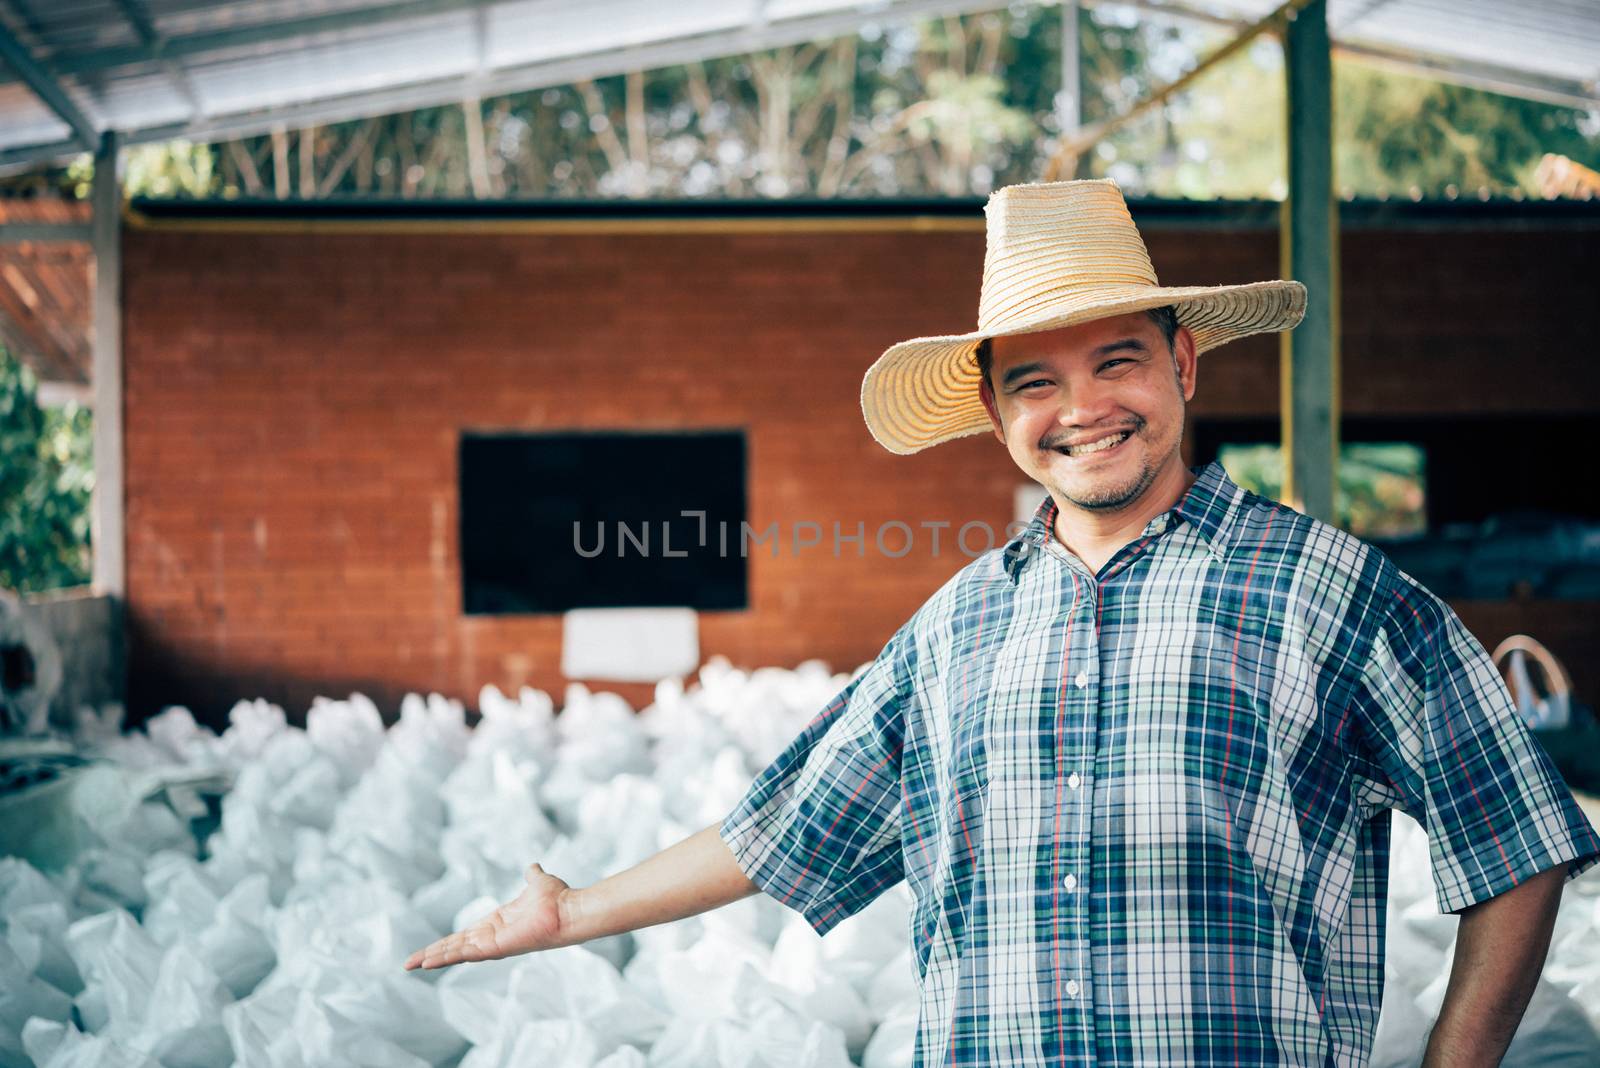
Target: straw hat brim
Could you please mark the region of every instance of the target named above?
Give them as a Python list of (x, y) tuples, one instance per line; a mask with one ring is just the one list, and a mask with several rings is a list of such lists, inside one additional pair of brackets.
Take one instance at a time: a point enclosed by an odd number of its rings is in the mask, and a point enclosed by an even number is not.
[(904, 456), (952, 439), (989, 431), (992, 425), (979, 396), (979, 377), (974, 354), (979, 342), (986, 338), (1035, 333), (1170, 305), (1176, 308), (1179, 324), (1191, 329), (1197, 354), (1250, 334), (1288, 330), (1300, 322), (1305, 312), (1306, 289), (1300, 282), (1276, 280), (1238, 285), (1199, 287), (1158, 287), (1122, 284), (1081, 290), (1031, 320), (996, 330), (911, 339), (890, 347), (866, 372), (861, 387), (861, 409), (872, 436), (889, 451)]

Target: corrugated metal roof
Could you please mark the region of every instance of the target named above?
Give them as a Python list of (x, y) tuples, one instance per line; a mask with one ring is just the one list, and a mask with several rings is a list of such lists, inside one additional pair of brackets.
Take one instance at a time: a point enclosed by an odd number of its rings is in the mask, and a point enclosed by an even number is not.
[[(1328, 25), (1335, 47), (1346, 54), (1384, 60), (1468, 84), (1578, 107), (1600, 108), (1600, 0), (1395, 0), (1328, 0)], [(1249, 24), (1273, 12), (1282, 0), (1177, 0), (1140, 5)]]
[[(214, 139), (261, 132), (276, 124), (324, 123), (517, 91), (853, 32), (865, 23), (1002, 6), (973, 0), (310, 0), (0, 0), (0, 166), (16, 166), (80, 151), (101, 132), (117, 129), (132, 143), (173, 138)], [(1329, 0), (1329, 22), (1335, 42), (1343, 50), (1506, 91), (1582, 106), (1600, 107), (1600, 2), (1584, 0)], [(1247, 23), (1272, 11), (1280, 0), (1135, 0), (1135, 6), (1224, 22)]]

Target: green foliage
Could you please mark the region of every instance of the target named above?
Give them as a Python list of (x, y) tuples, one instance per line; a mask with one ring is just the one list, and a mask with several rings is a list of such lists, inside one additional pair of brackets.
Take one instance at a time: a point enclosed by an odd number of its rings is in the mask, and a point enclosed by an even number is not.
[[(217, 150), (214, 146), (175, 139), (169, 142), (128, 146), (123, 151), (123, 182), (126, 193), (136, 196), (193, 198), (213, 195), (219, 188), (215, 171)], [(66, 180), (76, 198), (85, 199), (90, 195), (94, 169), (93, 156), (86, 154), (74, 159), (66, 168)]]
[[(1600, 114), (1449, 84), (1334, 57), (1335, 184), (1345, 196), (1373, 197), (1540, 196), (1533, 172), (1545, 152), (1563, 155), (1591, 168), (1600, 168)], [(1283, 59), (1280, 42), (1264, 38), (1200, 78), (1188, 91), (1101, 141), (1079, 176), (1113, 176), (1131, 193), (1184, 198), (1282, 198), (1286, 193), (1284, 158), (1286, 131)], [(1163, 23), (1126, 11), (1116, 16), (1085, 8), (1080, 26), (1085, 84), (1084, 120), (1086, 124), (1120, 113), (1227, 42), (1227, 33)]]
[(1335, 64), (1336, 163), (1339, 186), (1358, 195), (1402, 195), (1418, 197), (1469, 195), (1540, 195), (1532, 174), (1544, 153), (1562, 154), (1590, 168), (1600, 167), (1600, 115), (1423, 79), (1354, 63)]
[(18, 592), (33, 592), (85, 584), (91, 580), (90, 539), (90, 501), (94, 478), (90, 412), (71, 403), (59, 410), (38, 407), (35, 376), (0, 344), (0, 586)]
[[(1114, 177), (1129, 193), (1175, 198), (1282, 198), (1285, 194), (1285, 95), (1281, 46), (1273, 40), (1259, 40), (1241, 54), (1205, 73), (1189, 90), (1103, 139), (1090, 156), (1082, 177)], [(1141, 24), (1130, 28), (1104, 27), (1082, 31), (1085, 57), (1104, 56), (1097, 65), (1102, 83), (1120, 63), (1144, 72), (1139, 78), (1127, 73), (1115, 100), (1085, 110), (1086, 124), (1123, 112), (1197, 63), (1197, 58), (1226, 43), (1226, 35)], [(1158, 56), (1168, 57), (1161, 77), (1152, 69)]]
[(906, 124), (912, 145), (938, 144), (948, 147), (950, 159), (943, 171), (945, 191), (965, 196), (972, 186), (969, 171), (973, 160), (991, 157), (997, 147), (1008, 144), (1026, 145), (1037, 132), (1032, 116), (1003, 102), (1004, 83), (997, 75), (963, 75), (943, 69), (931, 73), (921, 111)]
[[(1428, 525), (1425, 501), (1425, 454), (1419, 447), (1404, 443), (1351, 443), (1341, 444), (1335, 495), (1336, 525), (1362, 538), (1397, 538), (1422, 534)], [(1264, 497), (1281, 501), (1285, 476), (1281, 445), (1224, 445), (1219, 451), (1219, 459), (1235, 483)]]

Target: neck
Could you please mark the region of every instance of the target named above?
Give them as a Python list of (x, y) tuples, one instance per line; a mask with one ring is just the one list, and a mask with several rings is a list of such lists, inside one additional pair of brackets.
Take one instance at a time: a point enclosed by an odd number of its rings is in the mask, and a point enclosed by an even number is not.
[(1058, 509), (1053, 532), (1056, 539), (1095, 572), (1122, 547), (1140, 535), (1151, 519), (1173, 507), (1196, 480), (1196, 476), (1183, 464), (1180, 454), (1175, 453), (1140, 497), (1122, 508), (1109, 512), (1085, 510), (1051, 492)]

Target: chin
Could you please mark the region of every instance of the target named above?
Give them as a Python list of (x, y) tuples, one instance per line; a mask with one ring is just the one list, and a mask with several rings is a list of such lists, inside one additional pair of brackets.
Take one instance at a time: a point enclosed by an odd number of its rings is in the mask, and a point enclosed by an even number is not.
[(1137, 495), (1134, 488), (1125, 488), (1122, 492), (1110, 494), (1098, 494), (1077, 498), (1076, 502), (1081, 507), (1088, 509), (1096, 509), (1113, 510), (1132, 504)]
[(1087, 508), (1114, 508), (1130, 503), (1154, 481), (1155, 471), (1146, 465), (1131, 463), (1103, 471), (1069, 473), (1055, 481), (1067, 498)]

